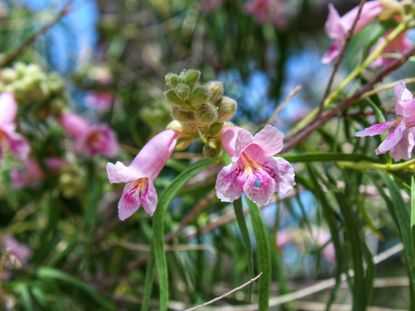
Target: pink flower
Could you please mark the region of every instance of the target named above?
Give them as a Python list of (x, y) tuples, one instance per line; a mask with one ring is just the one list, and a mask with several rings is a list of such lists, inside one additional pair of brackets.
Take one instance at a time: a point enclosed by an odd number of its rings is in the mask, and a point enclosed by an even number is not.
[(199, 11), (207, 13), (215, 11), (221, 7), (224, 1), (225, 0), (201, 0), (199, 4)]
[(249, 14), (253, 15), (257, 22), (264, 24), (270, 23), (278, 27), (285, 27), (287, 22), (286, 18), (288, 11), (287, 5), (279, 0), (250, 0), (246, 5), (246, 9)]
[(110, 92), (91, 92), (89, 93), (88, 93), (85, 100), (88, 107), (96, 109), (100, 111), (105, 111), (109, 109), (113, 103), (114, 97)]
[(162, 132), (153, 137), (140, 151), (130, 165), (126, 167), (122, 162), (110, 163), (107, 164), (107, 173), (110, 183), (126, 183), (118, 205), (118, 215), (121, 220), (125, 220), (136, 212), (141, 205), (147, 214), (152, 215), (156, 209), (158, 200), (156, 191), (153, 183), (165, 165), (168, 159), (171, 155), (176, 145), (178, 134), (179, 133), (169, 129)]
[(42, 180), (44, 175), (38, 163), (32, 159), (28, 158), (23, 161), (23, 168), (21, 169), (17, 168), (13, 168), (11, 172), (11, 180), (13, 188), (20, 189), (29, 186), (31, 187), (35, 185), (37, 181)]
[[(335, 40), (334, 42), (325, 55), (322, 60), (323, 63), (329, 63), (336, 59), (342, 50), (347, 35), (353, 24), (359, 9), (360, 8), (356, 7), (341, 17), (339, 15), (337, 11), (332, 4), (329, 4), (329, 14), (325, 26), (327, 34), (330, 38)], [(358, 32), (373, 21), (382, 11), (383, 7), (382, 6), (381, 1), (371, 1), (364, 4), (360, 17), (354, 30), (354, 34)]]
[(57, 157), (50, 157), (46, 159), (45, 160), (45, 164), (48, 169), (55, 173), (59, 171), (66, 163), (65, 159)]
[(230, 127), (225, 127), (222, 131), (222, 144), (225, 150), (232, 159), (232, 163), (226, 166), (219, 172), (216, 183), (216, 189), (218, 198), (225, 202), (232, 202), (241, 197), (242, 193), (245, 193), (249, 199), (262, 206), (269, 203), (274, 192), (286, 193), (292, 190), (295, 184), (294, 177), (294, 170), (290, 163), (282, 158), (272, 156), (282, 150), (283, 146), (283, 139), (284, 135), (274, 127), (267, 125), (253, 137), (249, 132), (242, 128), (234, 126)]
[(3, 239), (3, 242), (7, 251), (11, 252), (14, 256), (16, 256), (19, 261), (23, 264), (27, 262), (31, 254), (31, 252), (30, 248), (23, 244), (17, 241), (14, 237), (10, 235), (6, 235)]
[[(412, 47), (413, 46), (411, 42), (408, 38), (408, 36), (407, 32), (404, 32), (393, 40), (387, 45), (383, 51), (383, 53), (396, 53), (403, 54), (409, 51)], [(393, 58), (389, 58), (384, 56), (379, 58), (372, 63), (370, 67), (380, 67), (378, 66), (386, 67), (392, 63), (395, 59)], [(376, 45), (378, 45), (382, 44), (389, 33), (386, 34), (386, 35), (379, 39), (378, 44)]]
[(88, 156), (102, 155), (107, 156), (114, 156), (118, 151), (118, 143), (116, 137), (111, 128), (103, 124), (90, 124), (85, 118), (73, 113), (66, 113), (61, 116), (60, 121), (62, 127), (75, 139), (75, 148), (78, 153)]
[(14, 122), (16, 117), (17, 111), (17, 104), (14, 97), (13, 93), (2, 93), (0, 96), (0, 159), (3, 157), (4, 151), (7, 147), (14, 156), (18, 158), (23, 159), (27, 157), (30, 151), (30, 147), (24, 137), (19, 134), (15, 131), (16, 126)]
[(402, 159), (408, 159), (412, 156), (412, 151), (415, 145), (415, 134), (414, 130), (415, 122), (415, 101), (411, 92), (406, 88), (405, 84), (402, 82), (395, 87), (395, 94), (397, 102), (395, 109), (396, 113), (399, 117), (394, 120), (372, 125), (372, 126), (356, 133), (355, 136), (360, 137), (373, 136), (378, 135), (390, 130), (388, 136), (375, 151), (377, 155), (389, 151), (396, 162)]

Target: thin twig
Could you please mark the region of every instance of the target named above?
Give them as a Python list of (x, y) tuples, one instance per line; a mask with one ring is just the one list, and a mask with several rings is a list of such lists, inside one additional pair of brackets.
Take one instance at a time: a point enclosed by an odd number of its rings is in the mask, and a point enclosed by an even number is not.
[(187, 311), (191, 311), (199, 309), (206, 306), (214, 303), (234, 293), (235, 292), (240, 290), (254, 282), (262, 275), (262, 271), (261, 273), (247, 282), (229, 291), (224, 294), (209, 301), (197, 306), (186, 309), (184, 310)]
[(335, 76), (337, 72), (344, 57), (347, 47), (350, 42), (357, 24), (362, 12), (364, 4), (365, 4), (366, 0), (361, 0), (357, 14), (353, 22), (352, 26), (349, 30), (347, 34), (346, 38), (339, 55), (338, 56), (336, 60), (328, 83), (322, 99), (319, 105), (318, 115), (320, 115), (324, 107), (324, 103), (326, 99), (330, 92), (332, 84), (333, 84)]
[(396, 61), (390, 65), (378, 74), (372, 81), (365, 85), (348, 98), (344, 100), (333, 109), (321, 115), (295, 134), (291, 136), (286, 145), (281, 152), (284, 153), (291, 149), (306, 138), (317, 129), (323, 126), (330, 120), (338, 115), (343, 111), (353, 104), (359, 99), (367, 92), (373, 88), (377, 83), (381, 81), (387, 76), (402, 66), (411, 56), (415, 55), (415, 48), (413, 48), (403, 55), (402, 58)]
[(6, 67), (11, 63), (27, 48), (31, 45), (41, 36), (47, 31), (64, 16), (70, 12), (70, 6), (74, 0), (69, 0), (53, 19), (48, 23), (43, 26), (29, 37), (15, 49), (5, 56), (0, 62), (0, 67)]
[(393, 88), (401, 82), (403, 82), (407, 84), (414, 83), (415, 83), (415, 78), (406, 78), (408, 79), (403, 79), (401, 80), (389, 83), (386, 83), (380, 86), (379, 87), (365, 93), (362, 97), (368, 97), (373, 95), (390, 89)]
[(282, 103), (277, 106), (277, 107), (267, 122), (267, 124), (271, 124), (271, 125), (275, 124), (276, 120), (278, 116), (281, 111), (296, 94), (301, 91), (302, 87), (301, 85), (297, 85), (288, 95)]

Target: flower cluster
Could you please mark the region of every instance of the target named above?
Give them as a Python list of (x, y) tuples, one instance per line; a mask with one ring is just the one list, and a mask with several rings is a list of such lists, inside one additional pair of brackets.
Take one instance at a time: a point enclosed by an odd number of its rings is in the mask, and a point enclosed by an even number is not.
[[(339, 55), (345, 43), (348, 34), (357, 16), (359, 9), (360, 8), (356, 7), (341, 17), (332, 4), (329, 4), (329, 15), (325, 25), (327, 34), (334, 41), (322, 60), (323, 63), (329, 63), (335, 60)], [(390, 19), (399, 21), (401, 13), (403, 9), (403, 4), (392, 0), (388, 1), (375, 0), (367, 2), (364, 4), (359, 18), (354, 29), (354, 35), (377, 19)], [(407, 33), (406, 31), (388, 44), (384, 50), (384, 53), (405, 53), (413, 46), (407, 37)], [(391, 60), (385, 57), (381, 57), (371, 64), (372, 67), (385, 66), (389, 64)], [(383, 43), (388, 33), (386, 35), (380, 38), (378, 44)]]
[(153, 137), (141, 150), (128, 167), (121, 162), (107, 163), (107, 173), (110, 183), (126, 183), (118, 205), (119, 219), (124, 220), (134, 214), (142, 204), (146, 213), (152, 215), (156, 209), (158, 200), (154, 185), (154, 181), (160, 173), (175, 148), (180, 150), (188, 146), (195, 137), (199, 137), (204, 146), (204, 155), (209, 156), (216, 155), (223, 149), (231, 157), (232, 163), (224, 167), (218, 175), (216, 185), (217, 196), (223, 201), (232, 202), (244, 193), (253, 201), (260, 205), (266, 205), (271, 201), (273, 193), (277, 192), (284, 193), (290, 192), (295, 184), (293, 167), (285, 159), (273, 156), (282, 150), (284, 135), (274, 127), (268, 125), (253, 137), (247, 130), (225, 123), (236, 111), (236, 102), (227, 97), (223, 96), (223, 86), (221, 82), (211, 82), (203, 86), (198, 85), (200, 73), (194, 70), (187, 70), (178, 75), (169, 73), (165, 78), (169, 89), (165, 94), (172, 107), (172, 113), (175, 120), (167, 126), (166, 130)]

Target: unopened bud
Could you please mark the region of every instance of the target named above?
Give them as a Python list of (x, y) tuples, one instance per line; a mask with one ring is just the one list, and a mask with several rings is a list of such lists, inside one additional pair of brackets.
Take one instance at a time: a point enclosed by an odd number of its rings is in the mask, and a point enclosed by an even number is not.
[(17, 72), (15, 70), (10, 68), (5, 68), (1, 73), (1, 80), (5, 82), (6, 83), (10, 83), (17, 79)]
[(237, 104), (236, 101), (228, 97), (224, 96), (218, 105), (218, 121), (222, 121), (220, 122), (226, 121), (232, 118), (235, 113), (237, 108)]
[(183, 128), (182, 123), (176, 120), (174, 120), (170, 122), (166, 127), (166, 129), (171, 129), (177, 132), (183, 132)]
[(218, 155), (220, 151), (220, 149), (217, 144), (212, 142), (213, 141), (209, 141), (209, 143), (203, 147), (203, 152), (204, 156), (209, 157), (214, 157)]
[(224, 90), (223, 83), (220, 81), (212, 81), (206, 84), (209, 91), (209, 98), (210, 102), (215, 103), (215, 104), (222, 98)]
[(201, 74), (200, 71), (191, 69), (189, 70), (187, 70), (182, 73), (183, 75), (184, 81), (189, 87), (193, 88), (198, 82)]
[(182, 123), (183, 135), (191, 136), (195, 136), (198, 133), (199, 129), (198, 123), (196, 122), (184, 122)]
[(176, 74), (172, 73), (168, 73), (165, 77), (165, 81), (167, 86), (173, 88), (177, 86), (181, 81), (180, 77)]
[(193, 139), (192, 137), (183, 137), (178, 139), (175, 149), (177, 151), (181, 151), (185, 149), (192, 143)]
[(196, 87), (193, 91), (192, 93), (190, 102), (193, 107), (198, 107), (200, 106), (207, 101), (209, 93), (208, 94), (208, 89), (205, 87)]
[(223, 122), (216, 122), (212, 124), (211, 124), (208, 131), (208, 134), (214, 137), (218, 135), (223, 127)]
[(179, 96), (184, 101), (189, 99), (190, 95), (190, 87), (187, 85), (183, 83), (181, 83), (177, 85), (175, 89), (177, 96)]
[(180, 106), (184, 106), (186, 103), (178, 96), (174, 90), (175, 89), (170, 89), (164, 93), (168, 101), (173, 105)]
[(195, 117), (193, 112), (189, 111), (185, 111), (175, 107), (172, 107), (172, 114), (175, 119), (182, 122), (187, 122), (194, 121)]
[(196, 112), (196, 117), (200, 122), (207, 123), (212, 123), (218, 120), (218, 112), (217, 108), (213, 105), (209, 103), (204, 103), (206, 104), (201, 105)]

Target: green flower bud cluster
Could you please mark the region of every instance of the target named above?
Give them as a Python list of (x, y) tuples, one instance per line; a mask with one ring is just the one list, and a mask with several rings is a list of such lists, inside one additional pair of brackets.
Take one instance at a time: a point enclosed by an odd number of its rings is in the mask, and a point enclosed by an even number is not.
[(85, 189), (85, 172), (80, 166), (75, 163), (67, 163), (60, 169), (59, 182), (59, 188), (61, 189), (63, 196), (67, 198), (71, 198), (75, 197), (81, 193), (83, 193)]
[(42, 70), (41, 67), (35, 64), (30, 64), (16, 63), (13, 67), (4, 69), (0, 71), (0, 92), (12, 92), (15, 96), (20, 105), (36, 104), (36, 115), (39, 119), (43, 119), (50, 113), (58, 115), (67, 105), (67, 97), (64, 83), (60, 77), (53, 73), (47, 73)]
[(204, 154), (207, 156), (215, 156), (220, 152), (221, 148), (219, 135), (225, 122), (232, 118), (236, 111), (237, 107), (237, 103), (232, 99), (223, 95), (224, 92), (223, 83), (219, 81), (215, 81), (209, 82), (203, 85), (199, 83), (201, 72), (196, 70), (184, 70), (179, 75), (171, 73), (167, 74), (165, 78), (168, 89), (165, 93), (166, 98), (171, 106), (172, 115), (175, 120), (167, 127), (180, 130), (182, 134), (178, 141), (176, 148), (178, 150), (182, 150), (189, 146), (193, 139), (198, 137), (204, 145)]

